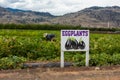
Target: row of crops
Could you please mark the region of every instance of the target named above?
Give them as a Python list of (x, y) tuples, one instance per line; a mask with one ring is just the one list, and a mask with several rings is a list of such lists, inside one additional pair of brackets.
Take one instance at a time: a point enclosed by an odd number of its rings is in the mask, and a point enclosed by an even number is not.
[(84, 29), (94, 31), (112, 31), (110, 32), (120, 31), (120, 28), (95, 28), (85, 27), (80, 25), (76, 26), (68, 25), (54, 24), (0, 24), (0, 29), (18, 29), (31, 30), (55, 30), (68, 29)]
[[(52, 61), (59, 62), (60, 60), (60, 31), (39, 30), (7, 30), (1, 29), (0, 32), (0, 69), (8, 69), (19, 68), (23, 68), (22, 63), (26, 62), (37, 61), (44, 61), (54, 62)], [(92, 34), (91, 32), (90, 37), (90, 66), (95, 66), (114, 65), (119, 65), (120, 63), (120, 35), (118, 34)], [(65, 61), (67, 61), (74, 62), (76, 66), (84, 66), (85, 64), (85, 52), (65, 52)], [(56, 41), (54, 42), (46, 41), (43, 37), (43, 33), (46, 33), (44, 32), (55, 34), (56, 36)]]

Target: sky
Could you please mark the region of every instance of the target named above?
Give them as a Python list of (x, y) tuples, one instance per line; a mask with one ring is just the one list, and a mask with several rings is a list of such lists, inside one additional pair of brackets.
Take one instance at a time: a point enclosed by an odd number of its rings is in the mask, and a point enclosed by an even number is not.
[(68, 13), (75, 12), (82, 10), (82, 9), (94, 6), (106, 7), (107, 6), (120, 6), (120, 0), (0, 0), (0, 6), (2, 7), (6, 7), (4, 8), (8, 7), (17, 9), (28, 10), (43, 12), (48, 12), (54, 15), (63, 15)]

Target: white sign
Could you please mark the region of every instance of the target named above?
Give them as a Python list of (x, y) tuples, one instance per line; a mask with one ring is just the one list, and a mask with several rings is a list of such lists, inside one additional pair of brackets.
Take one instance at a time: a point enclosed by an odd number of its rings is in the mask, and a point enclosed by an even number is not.
[(89, 50), (89, 30), (61, 30), (61, 50), (64, 51), (85, 51)]
[(88, 66), (89, 62), (89, 30), (61, 30), (61, 67), (64, 67), (64, 51), (86, 51), (86, 66)]

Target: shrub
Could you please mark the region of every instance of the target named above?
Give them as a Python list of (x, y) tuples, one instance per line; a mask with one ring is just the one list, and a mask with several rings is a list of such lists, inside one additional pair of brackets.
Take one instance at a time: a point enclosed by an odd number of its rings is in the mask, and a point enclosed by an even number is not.
[(8, 57), (4, 57), (0, 59), (0, 69), (9, 69), (22, 68), (23, 67), (22, 63), (26, 61), (26, 58), (22, 57), (12, 56)]

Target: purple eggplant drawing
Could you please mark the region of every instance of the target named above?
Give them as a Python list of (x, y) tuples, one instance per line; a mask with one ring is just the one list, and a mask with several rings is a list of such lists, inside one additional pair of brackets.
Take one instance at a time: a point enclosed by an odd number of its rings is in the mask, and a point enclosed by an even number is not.
[(72, 42), (71, 43), (73, 49), (78, 49), (78, 42), (75, 38), (71, 38)]
[(80, 49), (84, 49), (86, 45), (85, 44), (85, 43), (82, 39), (81, 37), (78, 43), (78, 48)]
[(69, 49), (71, 49), (71, 44), (72, 42), (70, 38), (68, 38), (65, 44), (65, 48), (68, 50)]
[(68, 50), (69, 49), (78, 49), (78, 42), (75, 38), (71, 37), (72, 38), (68, 38), (65, 44), (65, 48)]

